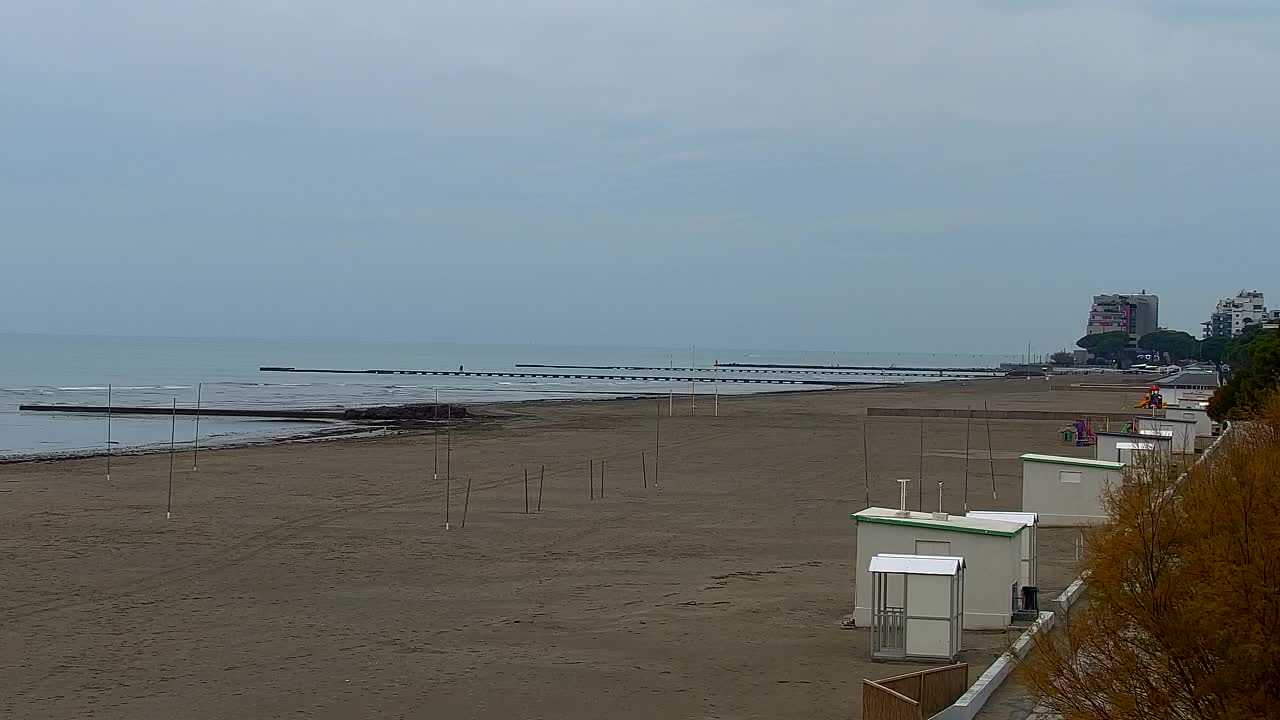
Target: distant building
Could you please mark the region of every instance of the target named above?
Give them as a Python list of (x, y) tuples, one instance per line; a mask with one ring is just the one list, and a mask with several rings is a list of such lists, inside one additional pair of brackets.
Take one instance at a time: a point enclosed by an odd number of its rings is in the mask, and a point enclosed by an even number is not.
[(1202, 323), (1204, 337), (1233, 337), (1238, 335), (1251, 325), (1263, 322), (1274, 317), (1266, 311), (1264, 295), (1261, 291), (1249, 291), (1241, 290), (1233, 297), (1227, 297), (1219, 300), (1209, 320)]
[(1158, 329), (1158, 296), (1146, 294), (1145, 288), (1140, 294), (1106, 294), (1094, 296), (1088, 320), (1086, 334), (1090, 335), (1111, 332), (1124, 332), (1129, 335), (1131, 345), (1135, 345), (1139, 337)]
[(1173, 406), (1208, 400), (1220, 385), (1220, 381), (1216, 372), (1197, 369), (1188, 369), (1154, 382), (1166, 403)]

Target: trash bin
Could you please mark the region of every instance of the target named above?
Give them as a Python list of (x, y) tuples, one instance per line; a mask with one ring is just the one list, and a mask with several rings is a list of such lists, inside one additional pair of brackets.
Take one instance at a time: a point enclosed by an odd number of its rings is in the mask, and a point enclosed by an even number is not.
[(1034, 586), (1022, 586), (1022, 609), (1029, 611), (1038, 611), (1038, 588)]

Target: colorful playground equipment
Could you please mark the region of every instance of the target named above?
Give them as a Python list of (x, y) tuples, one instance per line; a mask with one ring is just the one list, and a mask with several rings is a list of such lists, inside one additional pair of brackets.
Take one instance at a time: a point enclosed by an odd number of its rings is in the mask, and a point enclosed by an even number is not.
[(1080, 417), (1070, 426), (1063, 429), (1063, 439), (1068, 442), (1072, 442), (1078, 447), (1092, 446), (1096, 444), (1097, 440), (1097, 436), (1092, 429), (1088, 417)]
[(1153, 385), (1149, 389), (1148, 395), (1138, 404), (1133, 407), (1140, 409), (1163, 409), (1167, 408), (1158, 387)]

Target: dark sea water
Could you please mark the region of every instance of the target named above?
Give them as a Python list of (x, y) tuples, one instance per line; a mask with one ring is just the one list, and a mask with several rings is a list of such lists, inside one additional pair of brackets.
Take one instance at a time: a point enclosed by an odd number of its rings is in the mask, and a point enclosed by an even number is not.
[[(641, 348), (423, 343), (288, 341), (33, 335), (0, 335), (0, 457), (103, 451), (106, 446), (106, 418), (101, 416), (19, 412), (18, 406), (25, 403), (106, 405), (109, 384), (114, 406), (195, 406), (198, 386), (204, 408), (316, 408), (357, 407), (433, 401), (438, 391), (441, 402), (461, 403), (607, 397), (671, 391), (670, 383), (579, 379), (304, 374), (260, 372), (261, 366), (349, 369), (406, 369), (553, 372), (515, 365), (528, 364), (695, 367), (699, 377), (767, 377), (771, 374), (712, 369), (714, 362), (794, 363), (818, 365), (993, 366), (1011, 357), (990, 355), (868, 353), (697, 348)], [(201, 445), (304, 434), (326, 427), (318, 424), (247, 419), (205, 419), (200, 422)], [(114, 416), (111, 425), (113, 447), (120, 449), (167, 445), (170, 437), (170, 417)], [(918, 382), (936, 378), (839, 375), (814, 370), (795, 377), (886, 382)], [(721, 383), (716, 384), (721, 394), (796, 390), (796, 386)], [(194, 419), (179, 417), (177, 432), (179, 445), (189, 449), (195, 436)], [(711, 384), (698, 384), (697, 393), (713, 393)], [(625, 371), (626, 375), (653, 375), (659, 372)], [(676, 392), (689, 393), (688, 383), (676, 388)], [(607, 371), (581, 370), (586, 374), (611, 374)]]

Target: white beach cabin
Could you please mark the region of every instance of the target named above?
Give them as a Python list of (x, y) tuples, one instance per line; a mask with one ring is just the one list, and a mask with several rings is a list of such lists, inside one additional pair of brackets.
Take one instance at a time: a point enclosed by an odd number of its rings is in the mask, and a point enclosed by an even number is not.
[(1021, 600), (1020, 586), (1023, 525), (1015, 522), (872, 507), (851, 515), (856, 524), (856, 563), (854, 620), (859, 627), (868, 627), (872, 620), (872, 578), (869, 570), (872, 556), (886, 554), (905, 554), (961, 557), (965, 559), (965, 574), (963, 608), (963, 628), (972, 630), (1003, 629), (1009, 626), (1017, 602)]
[(1023, 524), (1021, 558), (1021, 575), (1020, 582), (1023, 587), (1038, 587), (1038, 545), (1037, 532), (1039, 520), (1038, 515), (1033, 512), (996, 511), (971, 511), (966, 513), (966, 517), (972, 517), (999, 520)]
[(1173, 437), (1150, 435), (1141, 435), (1129, 433), (1096, 432), (1095, 459), (1112, 461), (1131, 465), (1144, 453), (1156, 453), (1160, 458), (1169, 459), (1173, 450)]
[(1194, 454), (1195, 450), (1197, 433), (1195, 420), (1170, 417), (1140, 417), (1137, 420), (1140, 435), (1147, 436), (1162, 436), (1171, 438), (1173, 452), (1183, 454)]
[(1195, 403), (1166, 408), (1166, 417), (1196, 422), (1195, 433), (1197, 437), (1212, 437), (1214, 433), (1214, 423), (1204, 406), (1199, 403)]
[(1023, 511), (1038, 513), (1040, 524), (1047, 527), (1076, 526), (1105, 523), (1106, 518), (1101, 499), (1103, 488), (1121, 485), (1125, 464), (1111, 461), (1024, 453), (1023, 458)]
[(964, 577), (965, 561), (961, 557), (900, 554), (879, 554), (872, 557), (869, 564), (872, 590), (871, 654), (874, 659), (893, 661), (907, 659), (953, 661), (962, 648)]

